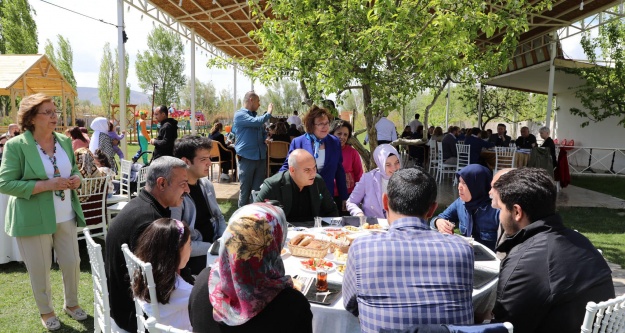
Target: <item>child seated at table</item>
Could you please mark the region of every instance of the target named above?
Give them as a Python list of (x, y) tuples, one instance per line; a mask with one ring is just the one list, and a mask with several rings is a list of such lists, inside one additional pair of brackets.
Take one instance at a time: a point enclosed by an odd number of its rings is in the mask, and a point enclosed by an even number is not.
[[(191, 251), (190, 231), (186, 224), (180, 221), (168, 218), (161, 218), (149, 225), (139, 237), (134, 253), (142, 261), (151, 263), (156, 289), (158, 308), (160, 315), (160, 323), (181, 329), (192, 330), (189, 318), (188, 307), (192, 286), (180, 276), (180, 270), (185, 267), (190, 257)], [(132, 288), (133, 294), (140, 299), (142, 308), (149, 316), (153, 316), (154, 311), (147, 284), (141, 272), (137, 270)]]

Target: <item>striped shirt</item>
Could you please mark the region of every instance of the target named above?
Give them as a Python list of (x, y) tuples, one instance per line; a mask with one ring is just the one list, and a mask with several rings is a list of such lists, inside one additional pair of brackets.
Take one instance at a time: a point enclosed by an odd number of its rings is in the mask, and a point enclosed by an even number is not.
[(389, 232), (360, 237), (355, 240), (350, 248), (343, 285), (344, 305), (347, 310), (359, 317), (362, 332), (377, 332), (381, 329), (401, 329), (418, 324), (471, 324), (473, 320), (472, 294), (474, 257), (472, 247), (460, 238), (442, 234), (436, 231), (430, 230), (427, 221), (414, 217), (406, 217), (394, 221), (391, 225)]

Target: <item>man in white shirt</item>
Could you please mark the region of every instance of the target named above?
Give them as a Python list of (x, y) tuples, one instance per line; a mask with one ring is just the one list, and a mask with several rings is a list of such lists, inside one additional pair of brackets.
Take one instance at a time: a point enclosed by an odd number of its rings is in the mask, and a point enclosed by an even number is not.
[(415, 114), (415, 119), (410, 122), (409, 124), (412, 133), (416, 133), (419, 126), (423, 126), (423, 125), (419, 120), (420, 114), (416, 113), (418, 114)]
[(387, 119), (385, 114), (376, 124), (375, 126), (377, 133), (377, 138), (378, 144), (387, 144), (393, 141), (397, 140), (397, 132), (394, 123)]
[(298, 127), (302, 124), (302, 122), (298, 115), (298, 111), (294, 111), (293, 115), (290, 116), (287, 120), (288, 123), (291, 124), (295, 124), (297, 128)]
[(8, 130), (6, 134), (7, 140), (11, 138), (20, 134), (20, 130), (18, 125), (16, 124), (11, 124), (8, 126)]

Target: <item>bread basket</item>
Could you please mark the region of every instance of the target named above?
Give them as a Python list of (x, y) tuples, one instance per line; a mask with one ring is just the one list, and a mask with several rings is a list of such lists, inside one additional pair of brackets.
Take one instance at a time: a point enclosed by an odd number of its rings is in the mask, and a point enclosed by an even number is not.
[[(327, 255), (331, 242), (317, 239), (315, 239), (307, 246), (301, 246), (295, 245), (290, 242), (289, 241), (288, 246), (289, 250), (293, 256), (296, 256), (312, 258), (323, 258)], [(314, 247), (310, 246), (310, 245), (314, 245)]]

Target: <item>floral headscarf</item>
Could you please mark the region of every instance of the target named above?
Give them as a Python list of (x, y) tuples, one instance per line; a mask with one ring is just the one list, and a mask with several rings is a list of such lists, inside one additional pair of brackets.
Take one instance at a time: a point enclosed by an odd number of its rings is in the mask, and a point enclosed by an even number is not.
[[(80, 148), (75, 151), (76, 164), (80, 172), (83, 179), (90, 178), (106, 176), (101, 172), (100, 172), (95, 164), (95, 159), (93, 155), (89, 149), (85, 148)], [(81, 186), (77, 191), (80, 196), (84, 193), (90, 193), (86, 190), (91, 190)], [(84, 202), (90, 198), (86, 197), (81, 197), (79, 201)], [(92, 182), (91, 185), (95, 186), (99, 186), (101, 184), (96, 184)]]
[(286, 240), (287, 231), (286, 218), (282, 209), (267, 203), (255, 203), (240, 208), (232, 216), (229, 221), (228, 226), (222, 236), (218, 260), (213, 266), (208, 280), (209, 298), (213, 308), (213, 316), (215, 320), (230, 326), (242, 325), (254, 317), (260, 312), (285, 288), (292, 288), (293, 284), (290, 276), (285, 276), (284, 264), (280, 254)]

